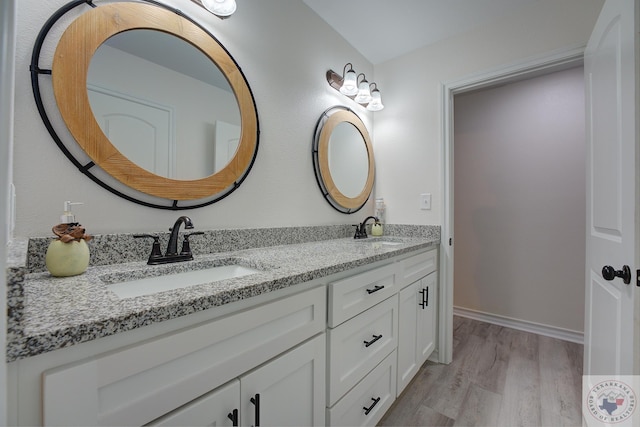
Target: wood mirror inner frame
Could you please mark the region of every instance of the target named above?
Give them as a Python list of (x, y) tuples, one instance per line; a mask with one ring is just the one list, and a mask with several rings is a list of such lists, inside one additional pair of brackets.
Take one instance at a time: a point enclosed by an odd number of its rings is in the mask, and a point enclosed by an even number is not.
[[(52, 82), (56, 102), (65, 123), (76, 141), (93, 162), (124, 185), (146, 194), (174, 201), (174, 209), (177, 202), (209, 198), (230, 193), (240, 184), (252, 166), (258, 147), (258, 118), (253, 96), (243, 74), (233, 59), (221, 44), (210, 34), (198, 25), (173, 11), (150, 4), (124, 2), (101, 5), (85, 12), (72, 22), (64, 32), (56, 48), (52, 68)], [(110, 37), (121, 32), (140, 28), (156, 30), (175, 35), (193, 45), (210, 58), (226, 77), (236, 97), (241, 117), (241, 133), (239, 145), (234, 157), (223, 169), (205, 178), (190, 180), (176, 180), (157, 175), (142, 168), (125, 157), (111, 142), (102, 131), (91, 110), (87, 89), (87, 76), (91, 59), (98, 48)], [(219, 197), (204, 204), (214, 203)]]
[[(323, 194), (332, 207), (341, 212), (349, 214), (360, 210), (369, 198), (373, 188), (375, 171), (373, 149), (369, 134), (364, 124), (358, 115), (346, 107), (336, 106), (325, 111), (317, 124), (313, 150), (314, 166), (318, 183)], [(333, 131), (339, 124), (347, 122), (354, 126), (362, 137), (362, 142), (366, 147), (368, 159), (368, 169), (366, 182), (361, 192), (356, 197), (349, 197), (341, 192), (332, 177), (329, 165), (329, 145)]]

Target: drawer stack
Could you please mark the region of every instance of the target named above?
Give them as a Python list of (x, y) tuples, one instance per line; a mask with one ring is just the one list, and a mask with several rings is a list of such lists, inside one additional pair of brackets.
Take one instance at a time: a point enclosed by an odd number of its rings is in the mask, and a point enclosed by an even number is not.
[(396, 397), (396, 355), (398, 328), (398, 309), (397, 296), (399, 280), (400, 264), (392, 263), (329, 284), (328, 292), (329, 328), (327, 333), (329, 371), (327, 393), (327, 421), (329, 426), (348, 426), (375, 425), (389, 408)]

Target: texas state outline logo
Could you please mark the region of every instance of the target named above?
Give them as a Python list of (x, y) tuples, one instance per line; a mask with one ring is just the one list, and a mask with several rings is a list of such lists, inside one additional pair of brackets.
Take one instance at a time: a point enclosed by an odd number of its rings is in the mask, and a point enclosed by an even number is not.
[(589, 388), (584, 399), (584, 412), (589, 412), (589, 414), (583, 414), (587, 425), (625, 425), (631, 421), (638, 404), (636, 392), (632, 386), (625, 382), (617, 379), (607, 379), (599, 382)]

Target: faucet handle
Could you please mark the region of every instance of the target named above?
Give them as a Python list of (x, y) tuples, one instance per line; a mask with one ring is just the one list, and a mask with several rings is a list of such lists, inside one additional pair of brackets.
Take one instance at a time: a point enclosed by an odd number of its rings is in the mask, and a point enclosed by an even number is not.
[(162, 254), (159, 241), (159, 237), (157, 235), (145, 234), (134, 234), (133, 237), (136, 238), (152, 238), (154, 241), (152, 246), (152, 250), (148, 260), (148, 264), (152, 264), (157, 259), (162, 257)]
[(189, 237), (193, 235), (202, 235), (205, 233), (202, 231), (198, 231), (196, 232), (188, 233), (184, 234), (184, 238), (181, 251), (181, 255), (189, 255), (191, 254), (191, 250), (190, 246)]

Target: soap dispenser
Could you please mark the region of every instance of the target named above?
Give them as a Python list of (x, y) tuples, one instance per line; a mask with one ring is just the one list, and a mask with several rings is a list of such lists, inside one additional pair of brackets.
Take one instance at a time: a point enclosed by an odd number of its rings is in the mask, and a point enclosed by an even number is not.
[(65, 277), (77, 275), (85, 272), (89, 264), (90, 254), (89, 248), (86, 242), (91, 239), (91, 236), (85, 233), (85, 228), (75, 221), (75, 217), (71, 210), (73, 205), (83, 204), (79, 202), (64, 201), (64, 211), (60, 218), (61, 223), (53, 227), (52, 231), (58, 237), (50, 243), (45, 256), (45, 263), (48, 270), (53, 276), (60, 277)]
[(385, 218), (385, 212), (386, 206), (382, 198), (377, 198), (375, 201), (375, 215), (377, 219), (374, 225), (372, 225), (372, 229), (371, 234), (374, 236), (383, 236), (383, 225)]

